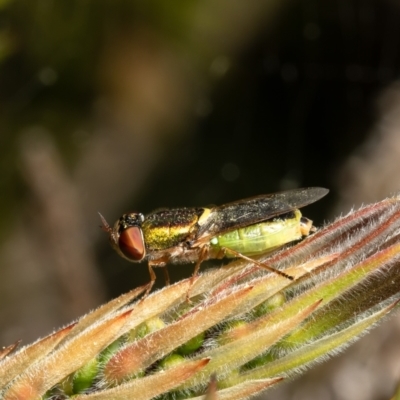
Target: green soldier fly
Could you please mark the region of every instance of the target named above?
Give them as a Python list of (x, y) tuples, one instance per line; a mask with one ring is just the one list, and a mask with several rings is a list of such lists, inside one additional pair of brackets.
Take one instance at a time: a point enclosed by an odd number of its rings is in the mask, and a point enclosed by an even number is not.
[[(109, 234), (110, 242), (119, 255), (131, 262), (139, 262), (147, 260), (151, 280), (146, 295), (151, 289), (156, 277), (153, 267), (164, 267), (168, 264), (174, 264), (196, 262), (193, 276), (196, 276), (202, 262), (206, 260), (227, 257), (244, 258), (259, 266), (289, 279), (294, 278), (249, 257), (274, 250), (290, 242), (296, 241), (308, 235), (314, 230), (311, 220), (303, 217), (299, 209), (322, 198), (329, 192), (326, 188), (310, 187), (257, 196), (210, 208), (202, 207), (163, 209), (144, 215), (140, 213), (128, 213), (121, 215), (112, 229), (100, 213), (104, 230)], [(166, 271), (166, 284), (170, 282)]]

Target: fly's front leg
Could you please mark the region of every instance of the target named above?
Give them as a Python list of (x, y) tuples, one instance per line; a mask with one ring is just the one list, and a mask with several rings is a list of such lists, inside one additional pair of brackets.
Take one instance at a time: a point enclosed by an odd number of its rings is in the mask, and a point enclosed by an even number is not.
[(156, 262), (152, 261), (148, 261), (148, 266), (150, 278), (150, 282), (142, 299), (142, 300), (146, 298), (154, 285), (156, 279), (156, 275), (154, 271), (154, 267), (162, 267), (164, 270), (165, 283), (168, 285), (170, 284), (169, 274), (166, 266), (166, 262), (162, 261), (158, 261)]
[(156, 266), (156, 264), (155, 264), (150, 261), (148, 263), (148, 268), (150, 277), (150, 281), (147, 288), (145, 293), (143, 297), (142, 296), (142, 301), (147, 297), (151, 290), (154, 284), (156, 279), (156, 275), (154, 271), (153, 266)]

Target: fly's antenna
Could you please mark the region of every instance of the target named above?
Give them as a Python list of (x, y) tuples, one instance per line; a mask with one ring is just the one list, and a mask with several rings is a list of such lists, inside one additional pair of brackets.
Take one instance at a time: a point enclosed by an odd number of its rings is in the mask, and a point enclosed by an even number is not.
[(99, 211), (98, 213), (101, 219), (102, 223), (102, 225), (100, 227), (102, 230), (108, 233), (111, 233), (112, 231), (112, 229), (107, 222), (103, 216)]

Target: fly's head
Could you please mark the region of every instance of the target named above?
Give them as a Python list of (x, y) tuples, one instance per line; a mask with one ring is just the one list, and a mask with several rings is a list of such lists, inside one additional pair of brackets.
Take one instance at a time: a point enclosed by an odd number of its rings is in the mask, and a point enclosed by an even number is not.
[(139, 213), (128, 213), (122, 215), (116, 222), (112, 229), (104, 218), (100, 213), (100, 215), (103, 224), (102, 229), (108, 233), (112, 247), (124, 258), (132, 262), (141, 262), (146, 256), (146, 248), (142, 228), (142, 224), (144, 220), (143, 214)]

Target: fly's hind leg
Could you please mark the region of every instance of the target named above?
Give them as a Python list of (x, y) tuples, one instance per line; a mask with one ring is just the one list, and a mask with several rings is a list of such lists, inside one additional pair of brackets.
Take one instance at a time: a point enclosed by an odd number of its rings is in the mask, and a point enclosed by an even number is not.
[(263, 263), (253, 259), (241, 253), (226, 247), (221, 248), (227, 253), (230, 253), (236, 257), (241, 258), (254, 264), (261, 268), (266, 269), (281, 276), (285, 277), (285, 278), (290, 280), (294, 280), (294, 277), (274, 268)]

